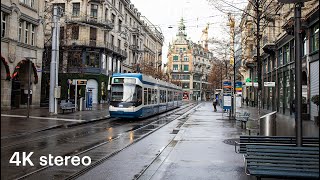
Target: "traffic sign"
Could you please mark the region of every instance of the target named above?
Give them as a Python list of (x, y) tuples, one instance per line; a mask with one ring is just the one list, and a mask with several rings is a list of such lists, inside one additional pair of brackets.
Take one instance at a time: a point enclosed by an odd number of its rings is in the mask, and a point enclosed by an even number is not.
[(231, 81), (224, 81), (223, 84), (223, 93), (231, 93), (232, 85), (231, 86)]

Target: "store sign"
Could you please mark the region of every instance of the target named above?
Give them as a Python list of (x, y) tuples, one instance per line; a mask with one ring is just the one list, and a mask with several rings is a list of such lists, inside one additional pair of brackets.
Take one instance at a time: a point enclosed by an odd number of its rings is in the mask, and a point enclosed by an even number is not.
[(72, 84), (76, 85), (74, 84), (79, 85), (86, 85), (87, 84), (87, 80), (83, 79), (74, 79), (72, 83)]
[(264, 86), (267, 87), (275, 87), (275, 82), (264, 82)]
[(250, 87), (255, 86), (253, 87), (258, 87), (258, 83), (257, 82), (251, 83), (252, 82), (248, 83), (245, 83), (245, 86)]

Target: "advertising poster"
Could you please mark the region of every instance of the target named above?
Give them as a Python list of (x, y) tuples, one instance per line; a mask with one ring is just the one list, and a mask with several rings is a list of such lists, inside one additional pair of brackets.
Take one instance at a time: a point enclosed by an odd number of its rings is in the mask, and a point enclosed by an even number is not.
[(226, 109), (230, 109), (231, 107), (231, 102), (232, 100), (231, 95), (224, 95), (223, 98), (223, 106), (224, 104), (223, 108)]

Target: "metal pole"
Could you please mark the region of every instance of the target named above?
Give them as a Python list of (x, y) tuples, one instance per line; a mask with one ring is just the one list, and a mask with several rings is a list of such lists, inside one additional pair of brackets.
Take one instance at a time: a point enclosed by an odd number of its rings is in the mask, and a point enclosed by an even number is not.
[[(57, 28), (56, 33), (57, 31), (56, 38), (56, 42), (57, 40), (56, 45), (56, 60), (55, 77), (55, 86), (57, 89), (59, 85), (58, 84), (59, 65), (59, 45), (60, 41), (59, 43), (60, 37), (60, 24), (58, 23), (60, 20), (61, 9), (62, 8), (58, 7), (58, 11), (57, 20), (58, 21), (56, 25)], [(58, 112), (58, 99), (59, 98), (55, 97), (55, 110), (54, 114), (57, 114)]]
[(200, 102), (202, 99), (202, 75), (201, 73), (200, 80)]
[[(256, 46), (257, 52), (257, 67), (258, 85), (258, 91), (257, 95), (258, 105), (258, 117), (260, 118), (261, 99), (262, 84), (262, 80), (261, 76), (262, 72), (261, 73), (262, 69), (260, 57), (260, 17), (259, 4), (259, 0), (256, 0), (256, 6), (257, 24), (256, 23), (257, 27), (256, 38), (257, 42)], [(254, 89), (254, 86), (253, 87)]]
[(294, 16), (295, 22), (294, 30), (295, 48), (295, 73), (296, 77), (295, 82), (295, 95), (296, 103), (295, 101), (296, 106), (295, 111), (296, 109), (296, 114), (295, 118), (296, 124), (296, 143), (298, 147), (302, 146), (302, 95), (302, 85), (301, 87), (302, 81), (302, 77), (301, 72), (302, 68), (301, 59), (301, 36), (300, 32), (301, 26), (301, 8), (303, 5), (303, 3), (296, 3), (295, 6)]
[(79, 80), (75, 80), (76, 84), (75, 85), (75, 111), (77, 111), (77, 81)]
[(29, 118), (30, 112), (30, 90), (31, 86), (30, 88), (31, 80), (31, 59), (29, 59), (29, 66), (28, 81), (28, 96), (27, 101), (28, 99), (27, 104), (27, 118)]
[(70, 102), (70, 83), (68, 79), (68, 102)]
[(52, 43), (52, 51), (51, 55), (50, 74), (50, 85), (49, 104), (49, 111), (50, 113), (54, 113), (55, 111), (55, 107), (54, 90), (56, 78), (55, 74), (56, 62), (56, 55), (57, 48), (56, 50), (57, 42), (57, 29), (58, 17), (57, 19), (58, 13), (58, 7), (56, 6), (54, 6), (53, 15), (53, 24)]
[(236, 72), (235, 63), (234, 61), (233, 68), (234, 73), (233, 78), (233, 102), (232, 100), (233, 106), (232, 105), (233, 109), (232, 113), (234, 119), (235, 118), (236, 112), (236, 96), (235, 98), (236, 94), (236, 88), (235, 90), (236, 86), (236, 83), (235, 85), (236, 79)]

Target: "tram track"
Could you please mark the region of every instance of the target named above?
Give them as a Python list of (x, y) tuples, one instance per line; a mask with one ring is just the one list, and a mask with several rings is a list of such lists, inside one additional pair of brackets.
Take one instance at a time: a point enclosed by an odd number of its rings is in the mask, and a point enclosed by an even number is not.
[[(104, 159), (101, 154), (97, 156), (96, 154), (99, 154), (99, 148), (102, 149), (109, 148), (113, 151), (110, 151), (108, 156), (102, 155), (107, 159), (113, 155), (129, 146), (133, 142), (129, 142), (129, 143), (123, 147), (119, 147), (116, 145), (117, 141), (121, 138), (127, 137), (131, 133), (142, 134), (134, 140), (138, 141), (143, 138), (149, 134), (153, 132), (175, 119), (178, 117), (173, 114), (180, 112), (184, 109), (192, 108), (195, 104), (187, 104), (187, 105), (147, 119), (143, 120), (144, 124), (139, 123), (135, 126), (129, 129), (124, 132), (105, 139), (99, 141), (95, 141), (79, 148), (74, 149), (69, 152), (63, 154), (62, 156), (83, 156), (88, 155), (92, 157), (94, 162), (99, 162), (99, 160)], [(75, 174), (81, 172), (78, 168), (73, 167), (63, 168), (56, 166), (47, 166), (43, 167), (28, 168), (24, 169), (25, 174), (14, 177), (16, 179), (34, 179), (45, 178), (49, 173), (52, 178), (57, 179), (63, 179), (68, 178), (70, 174)], [(83, 137), (88, 137), (88, 134), (94, 135), (95, 130), (92, 130), (86, 133), (78, 134), (78, 136), (74, 136), (74, 142), (77, 142), (76, 138)], [(100, 133), (101, 128), (96, 127), (100, 126), (106, 122), (100, 122), (94, 124), (96, 125), (90, 128), (94, 129), (97, 128)], [(107, 128), (115, 128), (124, 124), (119, 123), (114, 126), (110, 126)], [(69, 139), (62, 139), (62, 143), (68, 143)], [(45, 137), (46, 138), (51, 138), (60, 134), (59, 133), (54, 135)], [(77, 125), (73, 131), (77, 131), (76, 129), (81, 128)], [(44, 138), (34, 139), (34, 141), (38, 141)], [(166, 121), (164, 120), (170, 116), (173, 116)], [(32, 142), (24, 142), (29, 144)], [(36, 176), (40, 173), (39, 177)], [(107, 129), (105, 127), (101, 129)], [(56, 171), (58, 173), (52, 173)], [(87, 169), (86, 167), (82, 169)]]
[[(1, 146), (1, 150), (5, 150), (5, 149), (14, 147), (23, 144), (35, 142), (42, 140), (45, 140), (49, 138), (55, 138), (62, 142), (68, 139), (69, 138), (61, 138), (63, 137), (67, 137), (71, 135), (72, 133), (73, 137), (73, 138), (77, 138), (101, 132), (106, 128), (115, 128), (123, 124), (119, 123), (122, 121), (117, 118), (108, 118), (107, 122), (103, 121), (99, 121), (83, 124), (76, 126), (63, 126), (59, 128), (54, 129), (50, 131), (41, 131), (34, 133), (27, 134), (24, 136), (20, 136), (1, 140), (1, 144), (10, 144), (8, 145), (3, 145)], [(168, 111), (161, 114), (153, 117), (147, 118), (141, 121), (136, 121), (136, 123), (142, 123), (142, 124), (136, 125), (134, 125), (136, 129), (139, 126), (143, 126), (146, 120), (148, 124), (148, 122), (153, 120), (158, 117), (160, 117), (167, 114), (167, 113), (171, 113), (177, 109), (173, 109), (175, 110)], [(92, 129), (93, 128), (98, 127), (94, 131), (90, 131), (84, 130), (82, 129), (87, 126), (90, 125)], [(9, 143), (14, 142), (14, 145)], [(105, 128), (98, 128), (103, 126)], [(124, 121), (125, 124), (128, 121)], [(126, 130), (129, 131), (133, 129), (131, 129)]]

